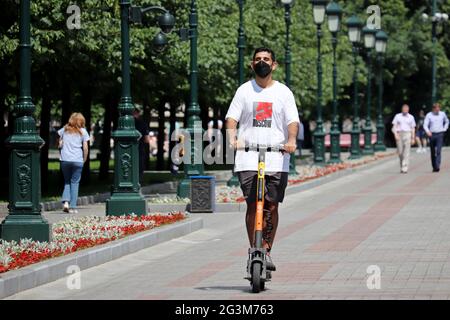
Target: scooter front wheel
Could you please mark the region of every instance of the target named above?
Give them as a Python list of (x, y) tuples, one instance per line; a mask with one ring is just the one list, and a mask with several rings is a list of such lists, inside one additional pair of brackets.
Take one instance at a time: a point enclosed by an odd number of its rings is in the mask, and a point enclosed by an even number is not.
[(263, 289), (264, 285), (261, 280), (261, 264), (259, 263), (255, 263), (253, 264), (252, 273), (252, 279), (251, 283), (252, 287), (252, 292), (254, 293), (258, 293)]

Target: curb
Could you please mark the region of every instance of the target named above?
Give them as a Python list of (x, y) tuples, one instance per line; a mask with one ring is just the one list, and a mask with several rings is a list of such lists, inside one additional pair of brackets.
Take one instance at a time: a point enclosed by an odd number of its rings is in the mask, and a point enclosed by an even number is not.
[[(150, 203), (149, 201), (148, 206), (150, 213), (181, 211), (182, 212), (186, 211), (190, 212), (190, 204), (172, 204)], [(214, 214), (215, 213), (238, 212), (246, 211), (246, 202), (240, 203), (217, 203), (216, 201)], [(194, 214), (196, 213), (191, 213)]]
[(19, 269), (0, 274), (0, 299), (13, 295), (22, 291), (34, 288), (57, 280), (68, 276), (67, 269), (69, 266), (76, 265), (83, 270), (109, 262), (124, 256), (188, 234), (199, 230), (203, 228), (203, 218), (191, 218), (186, 221), (156, 228), (148, 231), (137, 234), (96, 247), (82, 250), (65, 256), (56, 258), (38, 263)]

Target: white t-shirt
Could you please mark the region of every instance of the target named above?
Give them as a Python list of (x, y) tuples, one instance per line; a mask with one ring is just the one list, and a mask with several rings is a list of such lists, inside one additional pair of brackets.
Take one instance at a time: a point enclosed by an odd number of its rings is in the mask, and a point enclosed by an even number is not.
[[(238, 138), (242, 143), (249, 144), (254, 144), (277, 145), (286, 143), (288, 139), (288, 125), (295, 122), (300, 123), (298, 112), (292, 91), (285, 85), (277, 81), (271, 86), (267, 88), (260, 88), (254, 79), (243, 84), (237, 91), (230, 106), (226, 118), (231, 118), (235, 120), (239, 123)], [(235, 172), (246, 171), (257, 171), (258, 163), (258, 153), (255, 151), (246, 152), (242, 150), (236, 151), (235, 168)], [(268, 152), (266, 155), (266, 172), (289, 172), (289, 167), (290, 155), (273, 152)]]
[(397, 132), (401, 132), (401, 131), (405, 132), (409, 132), (413, 130), (416, 126), (416, 123), (414, 117), (410, 114), (403, 115), (403, 113), (399, 113), (397, 114), (396, 114), (392, 122), (394, 126), (394, 130)]

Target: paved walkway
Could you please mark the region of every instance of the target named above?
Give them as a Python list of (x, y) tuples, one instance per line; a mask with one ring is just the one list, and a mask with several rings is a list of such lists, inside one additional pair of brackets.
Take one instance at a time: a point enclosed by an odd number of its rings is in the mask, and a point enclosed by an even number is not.
[[(280, 224), (272, 256), (278, 269), (273, 275), (273, 281), (267, 285), (268, 289), (257, 296), (248, 292), (250, 287), (245, 274), (247, 244), (243, 213), (205, 214), (205, 229), (82, 272), (80, 290), (68, 290), (64, 279), (17, 294), (9, 299), (259, 299), (450, 299), (450, 200), (448, 194), (450, 187), (450, 149), (443, 153), (444, 164), (440, 173), (432, 173), (428, 154), (413, 154), (410, 174), (400, 174), (398, 162), (396, 158), (305, 192), (288, 196), (282, 205)], [(368, 285), (368, 267), (375, 280)], [(380, 269), (380, 288), (377, 289), (376, 273)]]

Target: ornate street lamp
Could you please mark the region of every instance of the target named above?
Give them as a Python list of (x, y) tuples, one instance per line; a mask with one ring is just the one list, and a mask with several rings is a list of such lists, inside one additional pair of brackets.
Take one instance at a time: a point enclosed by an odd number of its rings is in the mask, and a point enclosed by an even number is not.
[[(191, 0), (191, 5), (189, 19), (190, 58), (190, 102), (186, 110), (187, 122), (187, 131), (191, 138), (196, 136), (203, 137), (203, 131), (202, 127), (198, 125), (201, 121), (200, 116), (200, 108), (198, 102), (198, 69), (197, 54), (198, 32), (198, 16), (196, 0)], [(204, 169), (202, 155), (202, 150), (197, 150), (195, 145), (193, 139), (190, 139), (191, 159), (190, 163), (185, 163), (184, 168), (185, 178), (180, 183), (178, 187), (177, 196), (185, 198), (189, 197), (190, 193), (191, 176), (203, 175)], [(200, 155), (200, 160), (195, 156), (196, 154)], [(200, 163), (195, 163), (197, 159)]]
[(323, 73), (321, 61), (321, 41), (322, 33), (321, 26), (325, 20), (326, 7), (329, 2), (326, 0), (310, 0), (313, 7), (313, 12), (314, 22), (317, 28), (317, 48), (318, 52), (317, 65), (317, 80), (318, 84), (317, 91), (317, 125), (313, 135), (314, 139), (314, 163), (317, 165), (325, 165), (325, 147), (324, 145), (325, 133), (323, 125), (322, 110), (322, 77)]
[[(279, 0), (279, 4), (285, 8), (285, 17), (286, 31), (285, 54), (285, 83), (287, 87), (291, 88), (291, 65), (292, 61), (290, 41), (290, 26), (292, 25), (291, 16), (291, 9), (294, 5), (295, 0)], [(291, 153), (290, 158), (289, 175), (295, 175), (299, 173), (296, 170), (296, 158), (295, 153)]]
[(359, 111), (358, 92), (358, 83), (357, 76), (358, 72), (357, 63), (357, 59), (359, 51), (359, 46), (361, 39), (361, 31), (363, 23), (355, 14), (347, 20), (348, 34), (349, 39), (352, 44), (352, 48), (354, 63), (354, 72), (353, 79), (354, 87), (353, 124), (351, 135), (351, 146), (350, 155), (349, 159), (357, 159), (361, 157), (360, 144), (359, 145), (360, 135)]
[[(121, 12), (121, 38), (122, 60), (122, 96), (118, 107), (119, 111), (118, 129), (112, 133), (114, 140), (114, 184), (112, 190), (111, 198), (106, 201), (106, 215), (121, 215), (128, 214), (145, 215), (147, 212), (147, 203), (141, 193), (139, 181), (139, 174), (138, 169), (139, 165), (138, 144), (141, 134), (135, 128), (135, 122), (132, 113), (134, 106), (131, 95), (130, 64), (130, 44), (129, 33), (130, 23), (141, 23), (143, 14), (150, 11), (160, 11), (164, 13), (159, 19), (159, 25), (163, 33), (169, 33), (172, 29), (175, 23), (175, 19), (166, 9), (156, 6), (146, 8), (136, 7), (132, 7), (130, 0), (120, 0)], [(155, 42), (161, 46), (165, 43), (164, 38), (160, 35), (155, 38)]]
[(31, 67), (30, 17), (30, 0), (20, 0), (20, 23), (19, 27), (20, 37), (19, 49), (20, 59), (20, 70), (19, 93), (18, 99), (14, 107), (15, 120), (13, 134), (6, 141), (7, 146), (11, 149), (9, 169), (9, 213), (0, 226), (0, 238), (7, 241), (29, 238), (38, 241), (50, 241), (50, 224), (41, 216), (40, 150), (44, 143), (43, 139), (37, 134), (35, 120), (33, 116), (35, 109), (31, 95), (31, 83), (30, 79)]
[(381, 30), (376, 33), (376, 40), (375, 49), (377, 53), (378, 75), (378, 97), (377, 120), (377, 141), (374, 147), (376, 151), (385, 151), (386, 147), (384, 143), (385, 128), (383, 118), (383, 69), (384, 55), (386, 51), (388, 36), (384, 31)]
[(333, 1), (326, 7), (326, 13), (328, 17), (328, 28), (332, 35), (333, 59), (333, 114), (332, 125), (330, 135), (331, 138), (330, 163), (338, 163), (342, 162), (340, 156), (341, 151), (340, 148), (340, 134), (338, 113), (337, 108), (338, 108), (337, 93), (338, 92), (337, 85), (337, 75), (336, 50), (338, 42), (337, 34), (340, 30), (341, 24), (342, 10), (338, 3)]
[[(449, 15), (446, 13), (437, 12), (437, 0), (432, 0), (432, 15), (431, 19), (432, 23), (432, 41), (433, 45), (432, 68), (432, 83), (431, 102), (431, 106), (435, 104), (437, 100), (437, 57), (436, 53), (437, 39), (437, 30), (438, 24), (446, 22), (449, 20)], [(429, 16), (423, 12), (422, 17), (425, 21), (429, 19)]]
[(367, 55), (367, 68), (368, 72), (367, 77), (367, 94), (366, 117), (364, 129), (364, 144), (363, 155), (374, 155), (374, 148), (371, 141), (372, 139), (372, 130), (371, 113), (371, 109), (372, 71), (372, 51), (375, 47), (375, 36), (377, 32), (377, 29), (372, 29), (366, 26), (363, 29), (364, 45), (366, 49)]
[[(244, 19), (243, 13), (244, 11), (244, 4), (245, 0), (236, 0), (239, 7), (239, 17), (238, 40), (237, 44), (238, 52), (238, 86), (240, 86), (244, 83), (245, 79), (244, 72), (244, 59), (246, 44), (245, 38)], [(228, 186), (239, 186), (239, 182), (238, 178), (233, 169), (232, 176), (227, 183)]]

